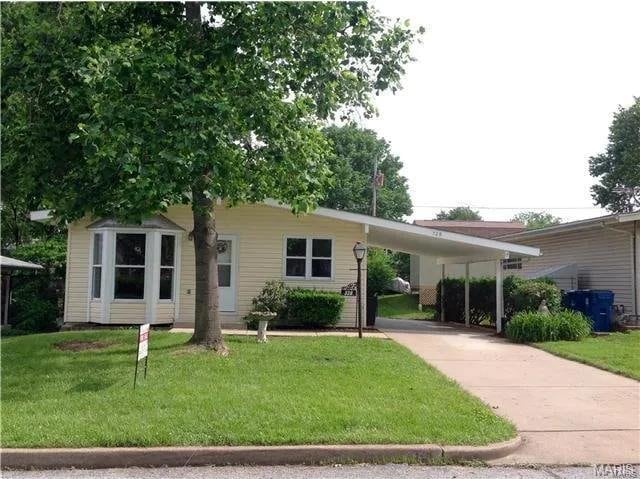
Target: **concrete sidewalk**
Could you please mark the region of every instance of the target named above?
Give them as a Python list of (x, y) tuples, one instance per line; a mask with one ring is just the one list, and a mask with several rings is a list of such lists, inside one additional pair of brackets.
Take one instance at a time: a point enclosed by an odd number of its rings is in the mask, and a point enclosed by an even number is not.
[(586, 463), (640, 463), (640, 382), (575, 362), (563, 359), (529, 346), (510, 343), (484, 330), (450, 326), (436, 322), (381, 319), (375, 324), (391, 338), (407, 347), (472, 393), (490, 405), (495, 412), (510, 419), (517, 427), (524, 440), (524, 445), (512, 455), (498, 460), (493, 463), (581, 464)]
[[(322, 331), (290, 330), (267, 330), (267, 336), (276, 337), (317, 337), (328, 336), (351, 337), (358, 337), (358, 331), (343, 331), (339, 330), (335, 331), (330, 330)], [(223, 335), (257, 336), (256, 330), (238, 329), (222, 329)], [(387, 335), (383, 332), (373, 329), (365, 329), (363, 332), (363, 337), (371, 338), (388, 339)], [(171, 328), (169, 332), (193, 334), (193, 328)]]

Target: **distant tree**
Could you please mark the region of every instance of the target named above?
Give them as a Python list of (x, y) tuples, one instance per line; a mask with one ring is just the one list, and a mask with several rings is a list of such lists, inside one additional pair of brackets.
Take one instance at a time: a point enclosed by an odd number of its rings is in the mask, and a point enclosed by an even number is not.
[(596, 203), (615, 213), (628, 212), (632, 210), (632, 205), (629, 194), (614, 191), (615, 188), (621, 186), (629, 188), (640, 187), (640, 98), (639, 96), (629, 108), (620, 107), (614, 115), (609, 134), (609, 142), (604, 153), (591, 157), (589, 161), (589, 171), (592, 176), (598, 178), (599, 184), (591, 186), (592, 196)]
[(370, 248), (368, 252), (367, 265), (367, 295), (369, 297), (381, 294), (390, 287), (392, 281), (395, 275), (395, 271), (392, 262), (391, 256), (386, 250), (377, 248)]
[(516, 214), (511, 221), (523, 223), (528, 230), (538, 229), (559, 224), (563, 221), (561, 218), (552, 215), (548, 213), (531, 211), (527, 211)]
[(403, 165), (399, 158), (391, 153), (390, 145), (385, 139), (378, 137), (375, 131), (361, 128), (352, 123), (344, 126), (333, 126), (326, 128), (324, 132), (333, 145), (334, 156), (329, 165), (334, 174), (334, 185), (328, 189), (326, 199), (320, 202), (321, 206), (366, 214), (371, 214), (374, 162), (378, 163), (378, 171), (384, 175), (384, 185), (377, 190), (377, 216), (387, 219), (398, 220), (412, 213), (412, 205), (408, 190), (407, 178), (399, 174)]
[(437, 214), (436, 219), (441, 220), (458, 220), (471, 221), (475, 220), (478, 221), (482, 219), (478, 211), (473, 210), (468, 206), (464, 206), (462, 207), (458, 207), (451, 209), (448, 211), (442, 210)]

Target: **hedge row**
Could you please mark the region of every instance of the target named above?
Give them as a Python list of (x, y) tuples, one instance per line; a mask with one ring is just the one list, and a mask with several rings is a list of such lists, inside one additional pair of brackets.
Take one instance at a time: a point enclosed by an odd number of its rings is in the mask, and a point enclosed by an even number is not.
[[(253, 310), (262, 312), (266, 311), (276, 313), (276, 318), (270, 322), (272, 327), (321, 328), (335, 326), (340, 319), (345, 300), (339, 293), (319, 290), (297, 288), (289, 289), (281, 281), (268, 281), (259, 295), (253, 299)], [(257, 318), (250, 314), (245, 319), (249, 328), (257, 330)]]
[[(504, 313), (507, 321), (517, 313), (523, 311), (536, 311), (542, 300), (546, 301), (547, 306), (552, 313), (560, 310), (561, 294), (560, 290), (551, 280), (545, 279), (526, 280), (515, 276), (509, 276), (503, 280), (504, 302)], [(496, 283), (495, 278), (470, 278), (470, 324), (477, 324), (487, 319), (490, 323), (495, 324), (496, 302)], [(444, 281), (444, 301), (445, 317), (447, 321), (465, 323), (464, 312), (464, 278), (446, 278), (438, 283), (437, 287), (436, 310), (438, 315), (441, 311), (442, 297), (442, 284)]]

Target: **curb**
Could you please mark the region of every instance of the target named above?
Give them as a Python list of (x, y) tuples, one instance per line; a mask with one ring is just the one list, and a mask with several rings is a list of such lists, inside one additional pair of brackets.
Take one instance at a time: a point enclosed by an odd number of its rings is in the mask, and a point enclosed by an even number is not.
[(63, 469), (67, 468), (94, 469), (133, 467), (164, 467), (246, 465), (272, 465), (315, 464), (339, 462), (377, 463), (407, 458), (436, 461), (444, 459), (461, 460), (486, 460), (504, 457), (515, 451), (523, 442), (519, 435), (511, 440), (485, 446), (442, 446), (426, 444), (416, 445), (326, 445), (183, 447), (115, 448), (92, 448), (70, 449), (63, 448), (37, 449), (1, 449), (0, 454), (1, 469)]

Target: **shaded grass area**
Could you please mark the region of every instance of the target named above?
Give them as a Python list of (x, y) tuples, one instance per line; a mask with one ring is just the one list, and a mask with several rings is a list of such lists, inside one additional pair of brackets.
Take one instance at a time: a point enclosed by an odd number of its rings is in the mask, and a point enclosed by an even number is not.
[[(227, 337), (232, 353), (226, 359), (184, 344), (189, 335), (155, 331), (151, 333), (148, 378), (132, 390), (136, 344), (136, 330), (53, 333), (2, 339), (2, 447), (158, 446), (163, 445), (246, 445), (396, 443), (485, 444), (512, 438), (516, 432), (513, 426), (405, 348), (389, 340), (334, 337), (272, 338), (264, 345), (248, 337)], [(113, 342), (103, 350), (61, 351), (53, 345), (65, 340)]]
[(391, 294), (380, 296), (379, 299), (378, 316), (393, 319), (406, 319), (433, 320), (435, 317), (435, 308), (430, 306), (424, 306), (422, 311), (418, 311), (418, 295), (404, 294)]
[(625, 333), (614, 333), (604, 336), (589, 337), (580, 341), (566, 341), (535, 343), (538, 347), (556, 355), (588, 364), (613, 372), (621, 374), (635, 379), (640, 380), (640, 331), (632, 331)]

